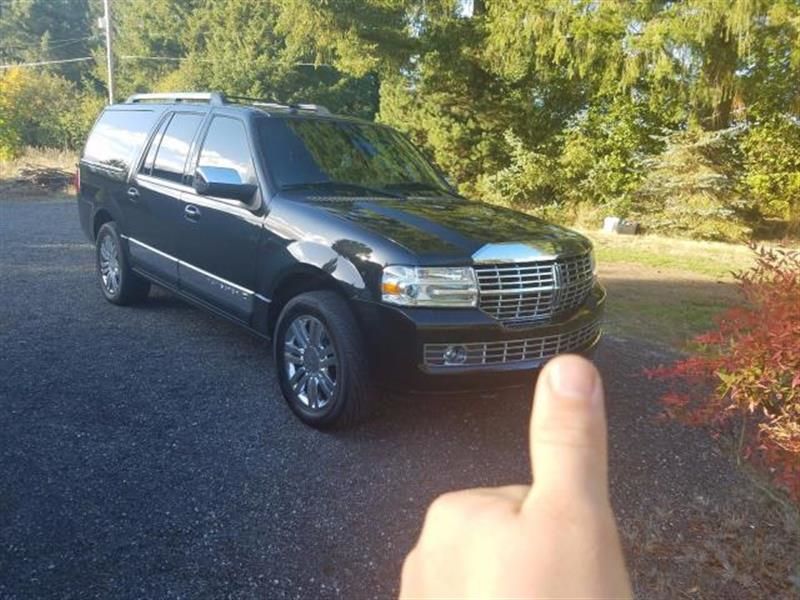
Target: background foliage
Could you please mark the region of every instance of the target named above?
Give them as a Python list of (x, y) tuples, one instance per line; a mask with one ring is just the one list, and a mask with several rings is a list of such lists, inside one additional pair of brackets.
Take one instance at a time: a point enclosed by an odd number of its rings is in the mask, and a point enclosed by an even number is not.
[[(471, 197), (521, 208), (563, 220), (598, 219), (609, 214), (639, 219), (649, 229), (709, 239), (739, 239), (757, 233), (785, 234), (800, 229), (800, 0), (261, 0), (112, 0), (117, 97), (122, 98), (135, 91), (217, 89), (233, 94), (322, 103), (337, 111), (390, 123), (412, 137)], [(105, 94), (104, 48), (95, 21), (101, 10), (101, 0), (6, 0), (0, 3), (0, 64), (92, 56), (93, 60), (29, 69), (0, 71), (0, 156), (13, 156), (25, 145), (79, 146)]]
[(719, 317), (716, 329), (696, 338), (700, 352), (669, 367), (653, 371), (650, 375), (669, 379), (674, 389), (663, 399), (667, 414), (688, 424), (709, 427), (715, 434), (734, 433), (738, 441), (736, 449), (740, 458), (764, 467), (773, 479), (788, 492), (793, 500), (800, 503), (800, 351), (800, 253), (794, 251), (753, 248), (757, 255), (756, 266), (735, 276), (746, 302), (744, 306), (730, 309)]

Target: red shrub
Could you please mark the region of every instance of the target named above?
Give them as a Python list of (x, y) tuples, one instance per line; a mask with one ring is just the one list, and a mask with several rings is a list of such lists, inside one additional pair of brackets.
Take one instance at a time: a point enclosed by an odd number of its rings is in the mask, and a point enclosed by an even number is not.
[(687, 424), (708, 427), (714, 435), (736, 433), (739, 441), (737, 450), (740, 457), (767, 470), (776, 483), (786, 489), (796, 502), (800, 502), (800, 252), (779, 249), (770, 250), (751, 246), (757, 256), (756, 265), (748, 271), (734, 274), (746, 302), (743, 306), (729, 309), (717, 319), (716, 329), (696, 338), (697, 354), (670, 366), (650, 371), (648, 375), (671, 380), (671, 391), (662, 399), (666, 415)]

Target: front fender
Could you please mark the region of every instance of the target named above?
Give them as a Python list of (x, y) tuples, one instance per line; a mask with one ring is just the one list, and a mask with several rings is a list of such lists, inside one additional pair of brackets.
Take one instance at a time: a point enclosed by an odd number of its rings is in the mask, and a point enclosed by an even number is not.
[(367, 283), (359, 270), (351, 259), (331, 247), (321, 243), (305, 240), (291, 242), (285, 247), (286, 255), (281, 249), (281, 254), (286, 258), (275, 261), (284, 265), (266, 279), (268, 284), (264, 286), (265, 295), (269, 302), (262, 311), (258, 311), (253, 320), (253, 325), (256, 330), (270, 332), (284, 303), (294, 294), (319, 284), (337, 289), (348, 299), (369, 300), (370, 295)]
[(367, 286), (361, 274), (350, 258), (324, 244), (307, 240), (299, 240), (288, 245), (287, 250), (297, 263), (315, 268), (344, 286), (349, 295), (360, 297), (365, 295), (367, 291)]

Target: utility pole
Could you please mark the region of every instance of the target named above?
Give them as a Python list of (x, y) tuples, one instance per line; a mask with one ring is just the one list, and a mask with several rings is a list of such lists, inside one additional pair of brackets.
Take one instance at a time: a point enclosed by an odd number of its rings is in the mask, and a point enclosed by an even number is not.
[(111, 31), (111, 24), (109, 4), (109, 0), (103, 0), (104, 8), (104, 16), (102, 19), (102, 25), (105, 31), (105, 39), (107, 59), (108, 89), (108, 100), (109, 104), (114, 104), (113, 75), (113, 67), (111, 43), (112, 32)]

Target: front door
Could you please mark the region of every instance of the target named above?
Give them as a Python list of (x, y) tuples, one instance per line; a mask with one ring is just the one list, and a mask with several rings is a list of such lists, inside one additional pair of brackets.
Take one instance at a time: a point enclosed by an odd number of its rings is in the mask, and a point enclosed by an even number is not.
[[(179, 274), (180, 286), (183, 291), (209, 303), (244, 322), (248, 322), (254, 310), (258, 249), (263, 221), (262, 213), (257, 209), (260, 190), (250, 203), (201, 195), (189, 188), (181, 196), (183, 209), (182, 234), (178, 242)], [(224, 167), (237, 170), (242, 182), (258, 184), (253, 164), (251, 151), (244, 123), (236, 117), (215, 115), (211, 121), (201, 145), (197, 162), (198, 167)]]

